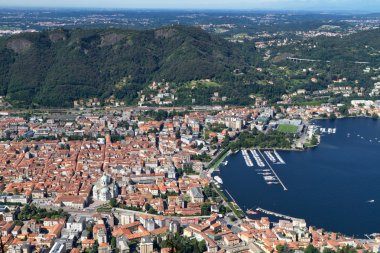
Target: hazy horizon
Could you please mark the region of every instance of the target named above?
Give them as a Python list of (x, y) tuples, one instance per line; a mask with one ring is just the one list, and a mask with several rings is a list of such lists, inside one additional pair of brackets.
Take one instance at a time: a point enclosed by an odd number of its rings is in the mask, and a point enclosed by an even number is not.
[(0, 8), (69, 8), (92, 9), (143, 9), (158, 10), (162, 9), (195, 10), (226, 10), (275, 11), (328, 11), (332, 12), (337, 11), (364, 12), (380, 12), (380, 0), (363, 0), (359, 1), (355, 0), (257, 0), (253, 3), (252, 0), (240, 0), (236, 1), (226, 0), (210, 0), (206, 1), (202, 0), (184, 1), (166, 0), (162, 1), (146, 0), (111, 0), (106, 2), (103, 0), (79, 0), (81, 1), (68, 0), (64, 1), (60, 0), (52, 2), (51, 0), (37, 0), (33, 1), (27, 0), (0, 0)]

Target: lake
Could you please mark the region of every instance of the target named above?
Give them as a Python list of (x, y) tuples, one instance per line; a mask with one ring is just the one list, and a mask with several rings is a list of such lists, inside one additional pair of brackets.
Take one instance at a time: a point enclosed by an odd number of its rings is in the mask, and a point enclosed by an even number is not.
[(223, 185), (243, 209), (247, 209), (260, 207), (264, 209), (288, 215), (294, 217), (305, 219), (308, 224), (331, 231), (352, 235), (360, 236), (380, 231), (380, 121), (367, 118), (349, 118), (336, 120), (319, 120), (313, 122), (324, 128), (337, 128), (336, 134), (323, 134), (320, 145), (316, 148), (301, 152), (278, 152), (286, 164), (272, 164), (269, 159), (265, 157), (288, 190), (284, 191), (280, 184), (276, 185), (268, 185), (256, 169), (260, 168), (249, 153), (255, 167), (247, 167), (241, 152), (231, 155), (227, 158), (229, 162), (227, 166), (221, 166), (220, 174), (223, 181)]

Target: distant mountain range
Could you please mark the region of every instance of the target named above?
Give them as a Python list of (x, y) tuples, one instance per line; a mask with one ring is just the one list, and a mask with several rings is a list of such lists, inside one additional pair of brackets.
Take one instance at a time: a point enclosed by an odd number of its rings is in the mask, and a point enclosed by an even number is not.
[(64, 29), (22, 34), (0, 39), (0, 95), (4, 96), (16, 106), (45, 106), (49, 107), (72, 106), (73, 101), (80, 98), (96, 97), (105, 98), (114, 95), (118, 98), (123, 98), (131, 104), (137, 97), (137, 93), (153, 80), (163, 80), (179, 83), (207, 78), (212, 79), (229, 79), (234, 69), (247, 67), (250, 63), (250, 55), (255, 54), (252, 46), (249, 53), (240, 46), (229, 42), (195, 27), (172, 26), (158, 29), (141, 31), (133, 30), (109, 29), (98, 30), (94, 29)]

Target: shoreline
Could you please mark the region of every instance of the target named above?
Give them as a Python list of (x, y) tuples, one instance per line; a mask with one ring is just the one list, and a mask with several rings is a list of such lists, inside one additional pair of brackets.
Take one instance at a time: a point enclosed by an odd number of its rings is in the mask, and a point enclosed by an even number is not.
[[(308, 149), (312, 149), (318, 147), (322, 140), (321, 139), (321, 135), (318, 135), (318, 144), (301, 149), (291, 148), (293, 149), (281, 148), (259, 148), (255, 147), (245, 148), (240, 149), (236, 152), (230, 151), (227, 157), (238, 152), (242, 150), (252, 149), (265, 150), (276, 150), (288, 152), (295, 152), (293, 151), (300, 152), (305, 151)], [(259, 207), (255, 208), (256, 209), (254, 210), (261, 214), (260, 215), (259, 217), (263, 215), (267, 215), (279, 218), (283, 218), (286, 219), (290, 218), (290, 220), (305, 220), (304, 218), (300, 218), (292, 217), (283, 213), (281, 213), (273, 211)], [(362, 115), (364, 116), (350, 116), (338, 117), (334, 119), (324, 118), (315, 118), (309, 121), (311, 122), (315, 120), (331, 120), (331, 121), (343, 119), (356, 119), (354, 118), (363, 119), (369, 119), (378, 120), (378, 118), (373, 118), (372, 116), (368, 116)], [(246, 219), (250, 219), (251, 220), (256, 218), (251, 218), (256, 215), (253, 215), (246, 212), (249, 210), (244, 210), (240, 208), (244, 213), (246, 217)], [(368, 239), (370, 238), (366, 238), (366, 234), (362, 235), (358, 235), (354, 236), (363, 239)], [(240, 207), (235, 199), (231, 196), (230, 197), (237, 206)], [(346, 236), (348, 236), (340, 232), (336, 232)], [(333, 233), (333, 231), (328, 231), (329, 233)], [(262, 210), (266, 212), (264, 212), (260, 211)], [(308, 226), (312, 226), (314, 225), (310, 225)]]

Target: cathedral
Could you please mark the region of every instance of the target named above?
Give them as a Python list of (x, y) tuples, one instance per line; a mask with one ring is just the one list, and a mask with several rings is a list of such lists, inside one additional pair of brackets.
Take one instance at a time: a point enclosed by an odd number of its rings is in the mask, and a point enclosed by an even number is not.
[(104, 174), (96, 183), (93, 188), (93, 196), (95, 200), (105, 201), (109, 201), (110, 199), (115, 198), (118, 196), (118, 188), (116, 184), (109, 175)]

